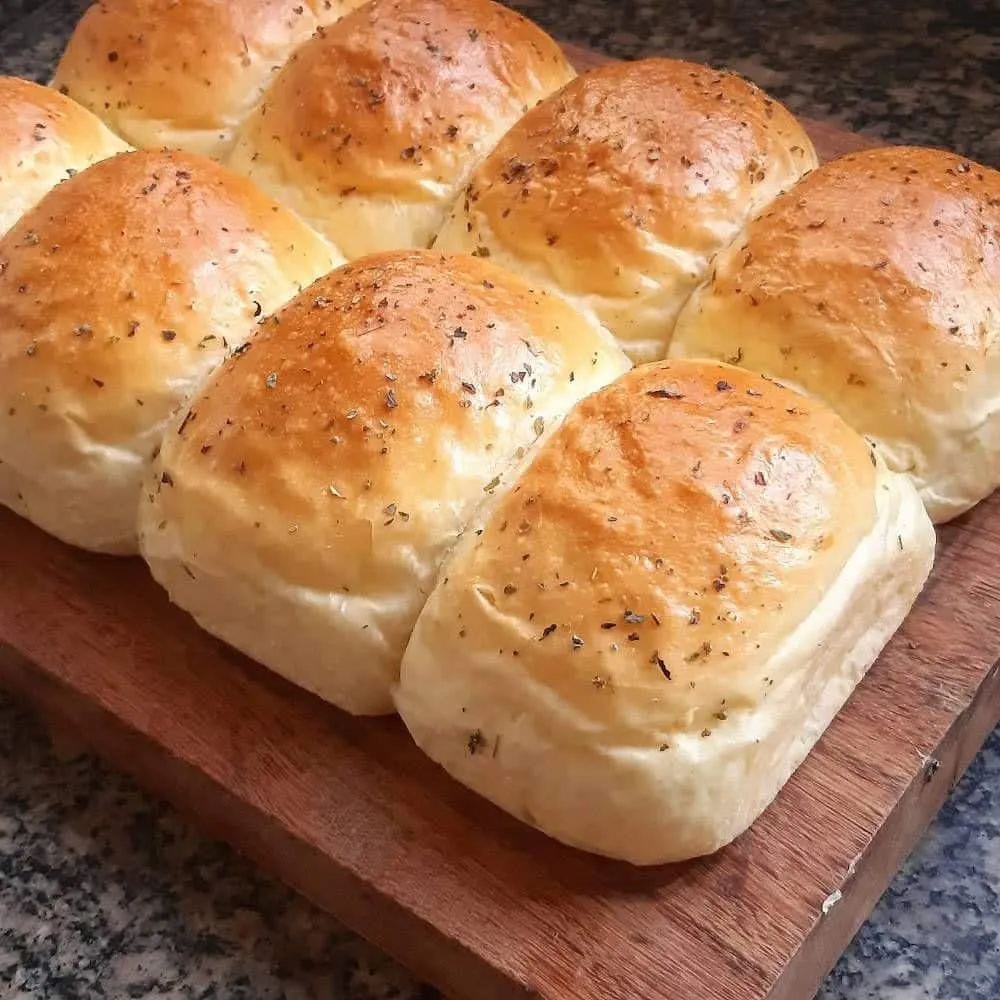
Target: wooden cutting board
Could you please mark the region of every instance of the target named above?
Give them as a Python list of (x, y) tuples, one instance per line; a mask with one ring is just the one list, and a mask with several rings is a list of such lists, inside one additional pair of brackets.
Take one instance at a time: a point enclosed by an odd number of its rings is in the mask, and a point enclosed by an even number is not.
[[(1000, 495), (941, 532), (937, 568), (919, 604), (832, 726), (765, 815), (730, 848), (698, 862), (643, 871), (574, 852), (527, 829), (454, 783), (416, 750), (398, 720), (352, 720), (207, 637), (165, 598), (138, 561), (96, 557), (68, 548), (5, 511), (0, 518), (0, 680), (190, 816), (210, 833), (223, 837), (449, 994), (471, 1000), (648, 1000), (808, 1000), (1000, 716)], [(835, 128), (809, 123), (815, 143), (825, 158), (868, 143)]]

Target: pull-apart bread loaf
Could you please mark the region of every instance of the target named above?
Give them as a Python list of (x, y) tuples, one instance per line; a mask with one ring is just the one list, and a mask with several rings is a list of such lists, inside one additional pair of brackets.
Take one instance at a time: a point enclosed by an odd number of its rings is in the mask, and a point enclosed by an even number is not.
[(140, 509), (142, 551), (156, 579), (205, 629), (317, 695), (359, 715), (392, 712), (391, 690), (412, 625), (433, 584), (438, 566), (480, 504), (506, 488), (520, 459), (579, 399), (628, 369), (628, 361), (604, 329), (579, 316), (560, 298), (536, 291), (487, 263), (425, 251), (399, 251), (366, 258), (327, 275), (266, 322), (244, 349), (226, 361), (167, 433)]
[(826, 401), (855, 429), (876, 441), (890, 467), (913, 477), (934, 520), (944, 521), (975, 505), (1000, 483), (1000, 173), (949, 153), (919, 148), (885, 148), (849, 155), (819, 168), (750, 223), (743, 235), (715, 259), (710, 281), (692, 297), (676, 325), (670, 356), (727, 359), (768, 374)]
[(198, 156), (143, 151), (123, 153), (92, 166), (52, 190), (0, 240), (0, 501), (65, 541), (88, 549), (117, 553), (136, 552), (136, 517), (143, 475), (171, 415), (228, 352), (249, 337), (258, 316), (277, 307), (341, 260), (324, 240), (245, 180)]
[(46, 87), (13, 77), (0, 77), (0, 236), (7, 230), (46, 193), (66, 178), (98, 161), (128, 149), (127, 145), (109, 131), (101, 121), (82, 106)]
[(139, 147), (174, 147), (218, 158), (230, 147), (235, 132), (276, 73), (296, 48), (308, 40), (317, 28), (331, 23), (359, 4), (360, 0), (99, 0), (88, 9), (77, 26), (60, 61), (53, 84), (103, 118), (115, 132)]
[(911, 481), (886, 469), (864, 440), (824, 406), (747, 371), (711, 362), (681, 361), (643, 365), (580, 403), (537, 453), (514, 487), (487, 510), (482, 532), (470, 529), (445, 563), (406, 650), (395, 702), (418, 744), (457, 778), (514, 815), (570, 845), (639, 864), (663, 863), (709, 853), (737, 837), (765, 809), (835, 715), (908, 612), (931, 569), (934, 531)]
[(492, 0), (374, 0), (325, 30), (294, 55), (249, 118), (228, 161), (339, 244), (350, 258), (379, 250), (428, 246), (473, 167), (525, 111), (572, 78), (574, 73), (554, 41), (530, 21)]
[(523, 117), (476, 170), (435, 242), (436, 248), (491, 255), (495, 262), (564, 293), (580, 307), (594, 311), (636, 362), (661, 358), (680, 307), (707, 273), (710, 257), (737, 236), (748, 218), (818, 163), (810, 139), (788, 111), (748, 81), (737, 76), (681, 61), (650, 59), (606, 66), (582, 75)]

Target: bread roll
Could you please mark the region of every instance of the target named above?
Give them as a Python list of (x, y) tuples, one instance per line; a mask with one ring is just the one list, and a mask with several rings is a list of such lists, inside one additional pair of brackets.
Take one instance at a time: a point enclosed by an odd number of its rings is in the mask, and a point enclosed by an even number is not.
[(126, 150), (127, 145), (111, 133), (100, 120), (78, 104), (46, 87), (13, 77), (0, 77), (0, 236), (5, 232), (50, 189), (69, 176), (100, 160)]
[(362, 0), (97, 0), (81, 18), (58, 65), (53, 84), (101, 116), (117, 133), (139, 147), (175, 147), (217, 158), (231, 146), (233, 135), (284, 61), (320, 27), (336, 20)]
[(716, 258), (711, 281), (693, 297), (678, 322), (670, 350), (673, 357), (697, 356), (729, 359), (782, 380), (827, 401), (857, 430), (877, 441), (890, 467), (912, 476), (935, 522), (945, 521), (971, 507), (1000, 484), (1000, 262), (1000, 173), (951, 154), (930, 149), (888, 148), (854, 154), (823, 166), (751, 223), (742, 238)]
[(255, 317), (281, 304), (340, 260), (322, 239), (240, 177), (205, 159), (184, 154), (133, 152), (102, 161), (56, 187), (0, 240), (0, 501), (67, 542), (99, 552), (136, 552), (136, 516), (142, 479), (169, 417), (231, 348), (243, 343), (255, 326)]
[(428, 246), (473, 166), (529, 107), (572, 78), (573, 72), (556, 44), (538, 26), (491, 0), (374, 0), (325, 31), (294, 55), (246, 123), (228, 162), (338, 243), (351, 258), (383, 249)]
[(514, 815), (567, 844), (644, 866), (711, 853), (736, 837), (766, 808), (838, 711), (911, 607), (932, 566), (935, 533), (912, 485), (874, 460), (867, 444), (827, 408), (740, 369), (706, 361), (643, 365), (581, 403), (539, 451), (516, 485), (488, 513), (483, 532), (469, 531), (447, 560), (407, 647), (395, 701), (416, 742), (455, 777)]
[(476, 170), (436, 240), (435, 248), (488, 255), (509, 269), (564, 293), (581, 308), (593, 311), (637, 363), (662, 357), (678, 311), (707, 271), (711, 256), (737, 236), (747, 219), (818, 162), (809, 137), (786, 109), (741, 77), (680, 61), (648, 58), (637, 62), (610, 64), (583, 75), (523, 117)]
[(167, 435), (141, 509), (142, 551), (157, 580), (204, 628), (303, 687), (355, 714), (392, 712), (391, 689), (410, 630), (445, 555), (481, 502), (507, 487), (515, 463), (578, 399), (620, 374), (629, 364), (604, 330), (579, 317), (559, 298), (536, 292), (488, 264), (463, 257), (449, 258), (423, 250), (372, 256), (326, 276), (261, 327), (246, 351), (226, 362)]

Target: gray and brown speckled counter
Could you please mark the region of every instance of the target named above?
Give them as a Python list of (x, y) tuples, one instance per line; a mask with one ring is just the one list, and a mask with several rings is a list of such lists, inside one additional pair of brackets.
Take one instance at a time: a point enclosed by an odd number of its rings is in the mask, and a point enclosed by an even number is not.
[[(35, 719), (0, 696), (0, 997), (9, 998), (155, 997), (250, 1000), (420, 1000), (437, 994), (226, 848), (202, 837), (173, 813), (85, 754), (56, 753)], [(937, 5), (834, 3), (830, 0), (760, 3), (635, 0), (518, 0), (513, 4), (557, 35), (622, 58), (658, 52), (731, 67), (748, 75), (797, 110), (888, 140), (950, 147), (990, 165), (1000, 165), (1000, 4), (992, 0)], [(1000, 735), (995, 734), (825, 984), (818, 1000), (996, 1000), (1000, 995)], [(0, 71), (45, 80), (85, 0), (0, 0)]]

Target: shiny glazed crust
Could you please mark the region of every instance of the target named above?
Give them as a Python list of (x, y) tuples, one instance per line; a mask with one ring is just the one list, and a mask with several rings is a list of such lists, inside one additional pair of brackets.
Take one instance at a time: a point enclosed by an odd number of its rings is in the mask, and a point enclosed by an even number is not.
[(607, 334), (559, 300), (470, 257), (447, 257), (424, 250), (372, 256), (327, 275), (263, 325), (246, 350), (227, 361), (167, 434), (141, 508), (142, 550), (157, 580), (203, 627), (285, 676), (351, 712), (370, 714), (392, 711), (390, 692), (410, 630), (443, 559), (479, 505), (507, 487), (520, 460), (578, 399), (627, 370), (628, 362)]
[(429, 245), (472, 167), (525, 111), (574, 76), (558, 45), (533, 23), (492, 0), (375, 0), (324, 31), (293, 56), (248, 121), (228, 161), (337, 242), (351, 258), (373, 251)]
[(226, 152), (237, 129), (273, 77), (295, 49), (308, 40), (317, 28), (331, 23), (359, 4), (360, 0), (97, 0), (80, 19), (59, 64), (52, 84), (102, 117), (117, 133), (142, 148), (174, 147), (219, 158)]
[(610, 64), (584, 74), (526, 114), (475, 172), (436, 241), (436, 248), (486, 253), (511, 270), (566, 293), (578, 306), (592, 310), (637, 362), (662, 357), (676, 314), (707, 271), (710, 257), (736, 237), (746, 220), (818, 162), (809, 137), (786, 109), (744, 78), (681, 61), (647, 58), (636, 62)]
[(46, 87), (13, 77), (0, 77), (0, 236), (5, 232), (48, 191), (66, 178), (100, 160), (127, 150), (128, 146), (109, 131), (98, 118), (73, 101)]
[(322, 239), (240, 177), (203, 158), (182, 153), (128, 152), (101, 162), (54, 188), (0, 240), (0, 501), (71, 544), (100, 551), (129, 553), (136, 550), (136, 511), (142, 477), (171, 415), (227, 353), (251, 334), (258, 316), (275, 308), (341, 260)]
[(725, 358), (774, 376), (830, 403), (852, 427), (878, 441), (890, 467), (911, 475), (936, 522), (955, 517), (990, 493), (1000, 480), (1000, 173), (944, 151), (914, 148), (887, 148), (852, 154), (818, 169), (751, 223), (742, 237), (716, 259), (711, 281), (695, 294), (679, 320), (669, 352), (674, 356)]
[(482, 532), (468, 532), (447, 561), (413, 632), (402, 666), (396, 706), (419, 745), (460, 780), (517, 816), (566, 843), (640, 864), (673, 861), (713, 851), (740, 834), (773, 799), (905, 616), (931, 569), (934, 532), (910, 482), (876, 463), (867, 444), (827, 408), (740, 369), (710, 362), (680, 361), (641, 366), (582, 402), (545, 444), (512, 489), (484, 515)]

